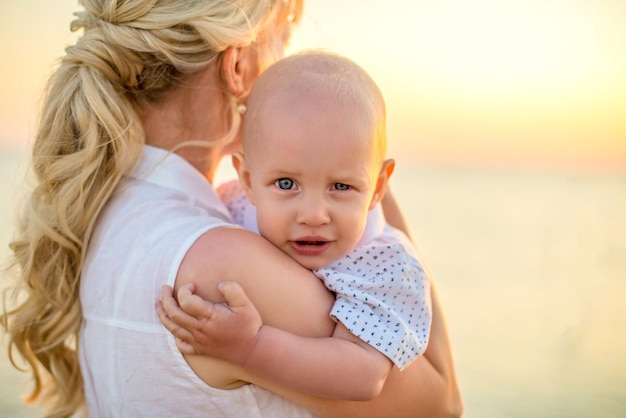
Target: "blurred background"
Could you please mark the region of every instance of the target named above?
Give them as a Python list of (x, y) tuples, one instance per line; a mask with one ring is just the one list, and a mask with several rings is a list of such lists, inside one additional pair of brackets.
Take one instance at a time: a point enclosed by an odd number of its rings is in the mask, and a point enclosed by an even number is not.
[[(398, 164), (391, 184), (408, 218), (414, 238), (432, 274), (445, 309), (467, 417), (626, 417), (626, 305), (621, 301), (626, 295), (626, 18), (625, 0), (410, 0), (381, 3), (368, 0), (312, 0), (305, 4), (305, 17), (292, 42), (290, 52), (308, 48), (324, 48), (344, 54), (364, 67), (377, 81), (387, 101), (390, 154)], [(66, 46), (77, 37), (68, 30), (76, 0), (0, 2), (0, 51), (3, 63), (0, 69), (0, 183), (5, 195), (0, 202), (0, 257), (6, 260), (16, 206), (26, 189), (23, 180), (43, 86)], [(38, 416), (21, 405), (20, 395), (28, 388), (26, 376), (9, 365), (4, 338), (0, 358), (0, 416)], [(221, 178), (232, 175), (228, 167), (222, 168)], [(9, 286), (9, 278), (2, 277), (0, 287)]]

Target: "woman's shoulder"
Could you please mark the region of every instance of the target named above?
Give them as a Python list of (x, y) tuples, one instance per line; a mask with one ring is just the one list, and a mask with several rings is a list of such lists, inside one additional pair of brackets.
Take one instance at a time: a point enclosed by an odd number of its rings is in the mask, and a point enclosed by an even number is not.
[(200, 296), (213, 302), (222, 302), (222, 296), (217, 290), (217, 284), (222, 281), (235, 281), (241, 285), (264, 319), (264, 323), (294, 332), (298, 332), (310, 335), (328, 335), (332, 322), (327, 315), (335, 298), (317, 277), (260, 236), (242, 228), (232, 227), (220, 227), (205, 231), (191, 246), (182, 261), (176, 279), (175, 288), (192, 282)]
[(211, 288), (220, 281), (236, 279), (238, 274), (245, 281), (247, 272), (252, 269), (252, 265), (263, 259), (275, 260), (279, 251), (259, 235), (235, 225), (217, 225), (201, 233), (189, 248), (181, 264), (177, 277), (177, 286), (192, 282), (198, 287), (204, 287), (208, 280)]

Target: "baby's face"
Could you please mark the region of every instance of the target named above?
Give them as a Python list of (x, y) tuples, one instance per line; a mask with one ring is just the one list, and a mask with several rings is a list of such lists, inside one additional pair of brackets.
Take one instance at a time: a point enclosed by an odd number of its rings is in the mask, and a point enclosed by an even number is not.
[(253, 145), (244, 151), (250, 178), (250, 196), (257, 209), (257, 220), (260, 233), (267, 239), (308, 269), (320, 268), (341, 257), (357, 244), (363, 232), (381, 167), (380, 162), (374, 157), (373, 142), (374, 129), (363, 129), (364, 124), (354, 123), (354, 117), (347, 114), (349, 110), (331, 109), (312, 106), (305, 112), (268, 112), (259, 124)]

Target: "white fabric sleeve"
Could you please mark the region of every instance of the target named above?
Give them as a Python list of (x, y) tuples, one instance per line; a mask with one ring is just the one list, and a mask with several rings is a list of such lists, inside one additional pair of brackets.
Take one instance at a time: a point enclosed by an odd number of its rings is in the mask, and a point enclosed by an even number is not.
[(343, 258), (316, 272), (328, 288), (336, 293), (336, 301), (331, 312), (331, 316), (342, 323), (355, 335), (391, 359), (400, 370), (404, 368), (425, 350), (428, 342), (432, 313), (429, 280), (410, 243), (401, 232), (388, 226), (385, 235), (376, 239), (368, 244), (356, 248)]

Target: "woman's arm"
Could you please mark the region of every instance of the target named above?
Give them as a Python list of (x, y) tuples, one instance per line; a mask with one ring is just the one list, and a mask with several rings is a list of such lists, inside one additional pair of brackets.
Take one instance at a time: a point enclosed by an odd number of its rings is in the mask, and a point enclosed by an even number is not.
[[(240, 284), (258, 309), (263, 323), (299, 335), (313, 337), (326, 337), (332, 334), (335, 324), (328, 315), (335, 298), (312, 272), (305, 269), (257, 234), (240, 228), (224, 227), (210, 230), (200, 236), (189, 249), (182, 261), (175, 282), (176, 290), (190, 284), (198, 296), (211, 302), (220, 303), (225, 301), (217, 286), (220, 281), (230, 281)], [(196, 374), (210, 386), (223, 389), (232, 389), (248, 383), (247, 372), (240, 366), (210, 357), (186, 354), (182, 351), (186, 361)], [(172, 314), (172, 319), (177, 320), (176, 314)]]
[(215, 303), (224, 303), (224, 298), (217, 286), (221, 281), (237, 282), (245, 291), (251, 301), (258, 310), (263, 323), (298, 335), (316, 337), (325, 337), (332, 334), (335, 324), (328, 314), (334, 302), (334, 297), (314, 274), (298, 264), (259, 235), (240, 228), (223, 227), (210, 230), (198, 238), (186, 254), (179, 269), (175, 284), (175, 290), (187, 284), (193, 284), (195, 294), (202, 298)]
[(255, 376), (247, 377), (251, 382), (273, 391), (302, 405), (317, 415), (327, 418), (379, 418), (392, 417), (397, 418), (442, 417), (461, 417), (463, 406), (456, 378), (446, 327), (438, 297), (433, 287), (431, 287), (433, 314), (430, 340), (426, 352), (415, 360), (401, 372), (394, 367), (388, 377), (381, 393), (377, 398), (364, 402), (341, 401), (314, 397), (297, 392), (289, 388), (279, 386), (272, 382), (263, 380)]
[[(226, 228), (219, 228), (206, 233), (192, 247), (181, 265), (176, 285), (195, 284), (198, 295), (213, 302), (219, 303), (224, 301), (217, 289), (217, 282), (224, 280), (239, 282), (260, 312), (263, 323), (300, 335), (312, 337), (326, 337), (332, 335), (334, 324), (328, 315), (335, 298), (312, 273), (303, 268), (263, 239), (248, 231)], [(395, 367), (391, 372), (379, 397), (369, 402), (338, 401), (319, 398), (301, 393), (251, 374), (243, 368), (201, 356), (186, 355), (186, 359), (197, 374), (212, 386), (231, 388), (241, 385), (245, 381), (258, 384), (302, 404), (321, 416), (360, 417), (395, 416), (459, 416), (462, 410), (462, 403), (456, 380), (447, 332), (439, 302), (432, 285), (433, 318), (429, 345), (425, 353), (400, 373)], [(166, 293), (163, 300), (165, 305), (173, 304), (176, 310), (170, 312), (173, 320), (184, 314), (171, 296)], [(215, 384), (217, 366), (223, 370), (220, 386)]]
[[(424, 355), (420, 356), (401, 372), (395, 366), (390, 373), (380, 395), (375, 399), (365, 402), (354, 402), (315, 397), (284, 386), (243, 369), (239, 369), (240, 379), (266, 388), (302, 405), (321, 417), (336, 418), (386, 417), (391, 416), (395, 418), (414, 417), (459, 417), (462, 412), (462, 403), (455, 375), (448, 337), (442, 311), (434, 287), (431, 286), (433, 315), (429, 345)], [(165, 292), (164, 302), (171, 312), (179, 311), (185, 315), (176, 305), (171, 293)], [(197, 301), (196, 310), (203, 302)], [(170, 322), (168, 329), (173, 329)], [(203, 312), (195, 311), (196, 315)], [(192, 347), (186, 347), (187, 351)], [(189, 324), (184, 324), (189, 328)], [(170, 309), (174, 306), (175, 310)]]
[[(263, 324), (257, 310), (236, 282), (221, 282), (218, 287), (226, 302), (222, 304), (213, 304), (192, 294), (193, 289), (189, 286), (181, 287), (178, 293), (182, 308), (193, 316), (184, 318), (184, 328), (174, 332), (178, 338), (188, 342), (186, 347), (179, 345), (184, 354), (198, 354), (227, 361), (241, 366), (251, 373), (299, 391), (326, 398), (352, 400), (370, 400), (378, 395), (392, 366), (391, 361), (384, 355), (356, 337), (339, 322), (336, 327), (332, 337), (321, 338), (300, 336)], [(162, 320), (170, 328), (167, 316)], [(198, 337), (194, 339), (187, 330)], [(198, 322), (194, 317), (204, 318)], [(164, 292), (169, 293), (170, 289), (166, 288)]]

